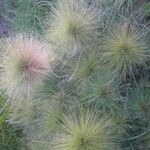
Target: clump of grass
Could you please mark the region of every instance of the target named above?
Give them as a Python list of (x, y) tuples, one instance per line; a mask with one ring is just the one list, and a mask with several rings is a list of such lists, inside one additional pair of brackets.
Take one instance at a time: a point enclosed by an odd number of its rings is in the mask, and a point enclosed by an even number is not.
[(138, 139), (136, 145), (135, 143), (135, 148), (140, 149), (144, 149), (142, 148), (149, 149), (150, 147), (150, 134), (148, 130), (147, 132), (143, 132), (145, 133), (141, 136), (142, 137)]
[(112, 110), (118, 109), (117, 108), (117, 104), (119, 103), (120, 99), (120, 95), (118, 87), (119, 87), (119, 80), (116, 79), (116, 74), (108, 69), (100, 68), (99, 70), (92, 75), (91, 76), (87, 82), (85, 88), (85, 90), (83, 98), (84, 102), (94, 104), (97, 108), (101, 109), (105, 112)]
[(39, 123), (41, 127), (42, 125), (43, 130), (42, 128), (43, 132), (40, 134), (44, 134), (41, 136), (45, 137), (46, 135), (50, 138), (56, 133), (59, 131), (60, 131), (60, 127), (63, 119), (64, 110), (62, 109), (64, 109), (61, 103), (59, 102), (53, 101), (55, 102), (51, 102), (49, 105), (48, 103), (46, 108), (44, 105), (44, 109), (43, 116), (40, 121)]
[(146, 17), (150, 17), (150, 2), (146, 3), (145, 2), (143, 6), (141, 6), (141, 8), (144, 13)]
[(79, 63), (79, 65), (77, 69), (76, 76), (79, 80), (82, 80), (87, 78), (91, 75), (93, 74), (96, 69), (98, 65), (98, 61), (97, 60), (98, 56), (95, 55), (98, 55), (92, 52), (89, 52), (85, 54), (84, 53)]
[(146, 87), (144, 83), (141, 83), (137, 85), (137, 87), (131, 90), (130, 101), (131, 101), (130, 108), (135, 117), (140, 119), (141, 120), (148, 122), (150, 119), (150, 92), (149, 87)]
[(35, 108), (36, 102), (34, 100), (30, 100), (25, 99), (21, 100), (20, 104), (16, 107), (16, 104), (15, 106), (11, 106), (10, 111), (11, 109), (11, 113), (9, 115), (9, 119), (6, 121), (10, 124), (16, 126), (21, 129), (21, 128), (25, 130), (24, 131), (28, 129), (29, 127), (30, 129), (30, 127), (33, 122), (35, 118), (34, 118), (36, 114), (36, 110)]
[(44, 118), (45, 120), (44, 124), (45, 126), (45, 130), (46, 128), (47, 132), (55, 132), (56, 130), (59, 126), (61, 122), (61, 115), (62, 115), (60, 111), (58, 110), (51, 110), (47, 115), (46, 114)]
[(27, 145), (29, 145), (28, 148), (29, 146), (30, 150), (51, 150), (51, 147), (49, 143), (43, 142), (31, 142)]
[[(3, 109), (3, 106), (5, 102), (4, 96), (3, 98), (1, 94), (0, 96), (0, 149), (3, 150), (12, 150), (16, 149), (17, 150), (21, 149), (23, 144), (21, 140), (20, 140), (22, 137), (22, 131), (18, 130), (17, 129), (17, 133), (14, 129), (7, 121), (9, 117), (10, 111), (9, 107), (5, 107), (5, 109)], [(4, 111), (1, 111), (2, 110)]]
[(56, 47), (57, 48), (62, 50), (66, 52), (70, 51), (73, 53), (78, 50), (79, 50), (90, 41), (93, 33), (95, 29), (97, 22), (96, 18), (97, 14), (94, 8), (93, 7), (88, 5), (85, 1), (81, 1), (77, 0), (78, 1), (68, 0), (64, 0), (66, 1), (59, 0), (61, 1), (58, 1), (57, 7), (52, 10), (52, 12), (51, 21), (48, 20), (49, 27), (47, 29), (47, 34), (46, 36), (48, 41), (51, 41)]
[(25, 32), (23, 31), (29, 32), (33, 31), (37, 33), (37, 32), (41, 34), (44, 32), (44, 27), (43, 22), (45, 17), (49, 14), (51, 10), (51, 6), (50, 5), (54, 2), (48, 0), (44, 1), (30, 0), (23, 1), (25, 0), (5, 0), (5, 4), (8, 10), (10, 10), (13, 12), (13, 16), (11, 20), (11, 25), (14, 31), (17, 32)]
[(108, 64), (112, 69), (113, 70), (117, 71), (116, 72), (121, 74), (121, 76), (126, 77), (124, 76), (133, 74), (136, 69), (140, 66), (144, 66), (146, 61), (147, 61), (149, 56), (148, 51), (148, 47), (144, 39), (143, 33), (138, 29), (136, 29), (126, 23), (127, 24), (117, 26), (116, 28), (109, 32), (111, 33), (105, 37), (103, 43), (103, 47), (104, 51), (103, 54), (103, 58), (104, 62)]
[[(141, 10), (134, 7), (134, 0), (33, 0), (5, 0), (6, 6), (14, 12), (11, 14), (7, 13), (6, 20), (10, 17), (13, 31), (31, 32), (32, 37), (25, 34), (13, 36), (4, 40), (0, 40), (0, 93), (7, 94), (9, 103), (4, 103), (7, 101), (0, 97), (0, 149), (5, 150), (20, 149), (41, 150), (91, 150), (136, 149), (150, 149), (150, 134), (149, 87), (148, 82), (134, 88), (135, 83), (140, 81), (139, 76), (146, 77), (149, 70), (149, 54), (148, 45), (145, 40), (149, 36), (145, 31), (150, 29), (142, 21), (147, 21), (148, 17), (144, 19)], [(33, 38), (33, 34), (35, 31), (43, 34), (38, 36), (41, 39), (44, 33), (45, 43)], [(59, 58), (53, 67), (52, 63), (57, 60), (51, 52), (52, 48)], [(45, 25), (43, 27), (43, 21), (47, 18)], [(145, 8), (147, 17), (149, 11)], [(23, 140), (28, 148), (24, 147)], [(128, 88), (132, 88), (132, 90), (128, 92)], [(139, 74), (134, 74), (137, 70)], [(52, 10), (52, 14), (48, 14)], [(130, 81), (134, 79), (135, 82)]]
[[(149, 124), (147, 124), (147, 127), (142, 125), (141, 123), (140, 128), (137, 128), (134, 133), (134, 135), (133, 133), (129, 139), (128, 143), (125, 145), (128, 146), (128, 144), (131, 145), (132, 148), (137, 149), (143, 149), (143, 148), (147, 150), (148, 149), (150, 148), (150, 133)], [(136, 127), (135, 121), (134, 124)]]
[(91, 113), (88, 111), (82, 111), (82, 113), (80, 113), (74, 114), (69, 117), (65, 118), (64, 121), (63, 125), (64, 127), (62, 135), (59, 135), (57, 140), (59, 144), (56, 147), (56, 149), (63, 150), (87, 150), (92, 149), (96, 150), (103, 149), (109, 150), (110, 149), (112, 150), (114, 146), (114, 145), (111, 138), (113, 137), (110, 134), (110, 123), (107, 119), (107, 121), (103, 118), (98, 118), (95, 113)]
[(111, 121), (113, 126), (112, 131), (113, 129), (114, 133), (117, 137), (118, 143), (120, 139), (122, 140), (123, 138), (128, 136), (133, 127), (132, 126), (129, 119), (129, 115), (119, 108), (116, 112), (113, 113), (111, 118), (113, 119)]
[(12, 98), (21, 97), (32, 96), (34, 91), (38, 88), (37, 87), (41, 86), (48, 75), (51, 69), (51, 66), (48, 54), (44, 46), (40, 41), (36, 40), (31, 37), (25, 36), (21, 34), (13, 38), (9, 39), (7, 39), (7, 46), (6, 46), (4, 55), (2, 57), (3, 63), (2, 61), (1, 70), (2, 74), (1, 75), (1, 85), (3, 89), (7, 92), (8, 96)]

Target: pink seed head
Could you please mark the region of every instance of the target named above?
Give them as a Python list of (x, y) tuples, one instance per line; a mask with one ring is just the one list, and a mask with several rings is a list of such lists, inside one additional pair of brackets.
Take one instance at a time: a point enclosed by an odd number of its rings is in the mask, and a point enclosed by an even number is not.
[(6, 85), (5, 89), (6, 89), (9, 95), (14, 95), (14, 91), (16, 92), (15, 97), (19, 95), (22, 96), (27, 96), (32, 94), (35, 88), (39, 87), (47, 76), (51, 69), (49, 58), (48, 54), (45, 49), (45, 45), (39, 41), (29, 37), (21, 35), (19, 35), (12, 39), (7, 40), (8, 47), (7, 48), (7, 55), (4, 60), (5, 60), (4, 65), (5, 70), (4, 73)]

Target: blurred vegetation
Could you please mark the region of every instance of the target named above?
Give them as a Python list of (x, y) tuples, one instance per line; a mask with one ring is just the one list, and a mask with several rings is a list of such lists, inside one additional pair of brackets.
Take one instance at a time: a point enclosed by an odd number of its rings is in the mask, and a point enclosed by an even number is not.
[[(105, 122), (98, 122), (99, 119), (95, 120), (95, 113), (98, 118), (104, 117), (107, 121), (107, 116), (110, 122), (106, 125), (102, 126), (102, 135), (106, 135), (104, 131), (111, 131), (111, 142), (116, 144), (115, 150), (150, 150), (150, 77), (149, 56), (150, 42), (146, 45), (137, 43), (137, 47), (133, 46), (137, 39), (146, 42), (150, 40), (148, 36), (150, 29), (145, 20), (145, 16), (149, 24), (150, 10), (150, 3), (144, 2), (138, 9), (134, 4), (134, 0), (86, 0), (89, 5), (93, 5), (96, 10), (102, 14), (97, 23), (95, 36), (92, 41), (88, 43), (88, 47), (82, 48), (86, 50), (80, 53), (68, 55), (64, 55), (57, 60), (57, 64), (53, 67), (53, 73), (42, 88), (40, 89), (32, 102), (31, 110), (29, 114), (26, 113), (27, 109), (22, 105), (14, 114), (9, 105), (3, 108), (7, 100), (3, 93), (0, 97), (0, 150), (53, 150), (53, 144), (57, 149), (61, 150), (55, 142), (67, 143), (64, 150), (96, 150), (103, 149), (99, 145), (94, 149), (93, 141), (95, 145), (99, 142), (94, 137), (99, 137), (100, 133), (98, 127)], [(44, 40), (47, 25), (45, 22), (50, 18), (52, 9), (56, 4), (56, 0), (4, 0), (4, 9), (0, 13), (0, 19), (8, 15), (13, 34), (14, 33), (26, 32), (40, 35), (41, 40)], [(116, 50), (116, 46), (108, 41), (112, 41), (113, 44), (115, 37), (117, 40), (122, 37), (120, 33), (111, 36), (107, 36), (118, 24), (123, 25), (123, 29), (127, 28), (126, 36), (130, 30), (141, 29), (135, 35), (133, 39), (133, 44), (129, 50), (134, 48), (136, 54), (139, 45), (146, 49), (146, 54), (139, 51), (139, 55), (149, 58), (145, 60), (139, 58), (140, 63), (144, 61), (143, 66), (135, 66), (136, 72), (122, 76), (118, 70), (127, 64), (131, 66), (125, 57), (128, 57), (127, 48), (124, 49), (123, 53), (111, 56), (110, 60), (104, 60), (102, 57), (105, 46), (108, 48), (108, 56), (113, 48)], [(93, 113), (87, 116), (83, 113), (80, 117), (80, 110), (89, 108)], [(84, 139), (86, 134), (92, 131), (93, 135), (90, 140), (90, 144)], [(19, 123), (13, 123), (9, 122), (13, 117), (20, 117)], [(117, 59), (123, 60), (123, 64), (120, 68), (116, 67), (122, 62)], [(132, 55), (131, 60), (137, 60), (131, 50)], [(32, 122), (29, 124), (28, 120), (32, 115)], [(115, 64), (116, 69), (107, 63)], [(104, 139), (105, 146), (110, 143)], [(89, 144), (87, 149), (85, 145), (86, 141)], [(61, 49), (64, 45), (57, 46)], [(134, 27), (130, 27), (129, 21)], [(93, 118), (96, 124), (92, 124)], [(107, 146), (106, 150), (112, 149)], [(25, 129), (24, 124), (29, 127)], [(19, 112), (19, 115), (12, 117)], [(126, 40), (131, 42), (131, 38)], [(75, 149), (75, 143), (78, 147)], [(118, 28), (115, 29), (118, 33)], [(90, 127), (91, 131), (87, 128)]]
[(150, 2), (148, 3), (146, 3), (141, 6), (142, 10), (143, 10), (145, 15), (148, 17), (150, 17)]
[(5, 3), (5, 5), (9, 11), (10, 10), (13, 14), (14, 16), (11, 22), (13, 29), (18, 32), (21, 31), (23, 32), (28, 31), (33, 31), (41, 33), (43, 33), (43, 21), (46, 15), (50, 12), (51, 8), (51, 6), (52, 0), (43, 1), (33, 0), (6, 0)]

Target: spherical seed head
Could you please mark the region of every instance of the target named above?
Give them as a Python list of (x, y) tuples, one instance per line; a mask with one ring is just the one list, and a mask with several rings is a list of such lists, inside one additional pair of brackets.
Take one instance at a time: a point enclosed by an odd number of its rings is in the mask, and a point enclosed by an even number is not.
[(50, 68), (50, 63), (48, 55), (44, 48), (44, 45), (40, 42), (29, 37), (21, 35), (19, 35), (15, 37), (15, 38), (7, 40), (7, 49), (6, 53), (3, 58), (3, 69), (4, 67), (3, 74), (2, 73), (3, 78), (4, 88), (6, 89), (7, 93), (10, 97), (26, 96), (30, 96), (32, 95), (34, 90), (43, 83), (43, 81), (47, 76), (49, 72)]
[(116, 73), (107, 68), (99, 68), (99, 70), (90, 76), (90, 77), (86, 84), (83, 99), (86, 102), (84, 103), (88, 102), (91, 104), (93, 104), (98, 108), (104, 111), (104, 112), (108, 111), (112, 111), (116, 110), (119, 102), (120, 96), (119, 90), (118, 89), (119, 85), (119, 81), (120, 80), (116, 79)]
[(60, 136), (58, 137), (61, 138), (59, 141), (60, 142), (58, 148), (60, 150), (87, 150), (92, 149), (90, 150), (109, 149), (113, 149), (113, 142), (111, 142), (110, 138), (109, 125), (110, 125), (109, 121), (106, 121), (103, 119), (99, 121), (95, 114), (93, 113), (91, 114), (88, 112), (80, 114), (71, 116), (71, 118), (66, 118), (64, 122), (64, 136)]
[(60, 0), (57, 5), (56, 9), (53, 9), (52, 22), (51, 21), (50, 26), (47, 30), (47, 39), (52, 41), (56, 46), (66, 51), (71, 50), (75, 50), (75, 51), (81, 48), (83, 44), (88, 43), (86, 42), (90, 40), (92, 34), (95, 29), (96, 21), (96, 11), (91, 7), (89, 7), (87, 3), (79, 0), (73, 1), (75, 0)]
[(144, 64), (148, 57), (147, 49), (147, 45), (144, 41), (144, 37), (143, 37), (141, 32), (134, 28), (126, 25), (123, 26), (119, 25), (118, 27), (114, 29), (108, 37), (105, 37), (103, 45), (104, 50), (103, 57), (104, 57), (104, 61), (109, 64), (112, 68), (113, 69), (120, 73), (121, 73), (122, 76), (126, 76), (128, 73), (129, 75), (135, 71), (137, 66), (145, 65)]

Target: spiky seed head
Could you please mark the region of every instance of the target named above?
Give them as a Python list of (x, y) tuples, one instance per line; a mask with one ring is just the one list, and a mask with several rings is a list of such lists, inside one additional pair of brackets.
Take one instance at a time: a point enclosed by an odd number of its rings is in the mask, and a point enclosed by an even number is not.
[(110, 122), (105, 120), (104, 118), (98, 119), (98, 118), (95, 113), (91, 113), (88, 111), (80, 113), (71, 115), (70, 117), (64, 118), (64, 127), (62, 135), (57, 135), (59, 136), (58, 139), (59, 144), (56, 146), (56, 150), (57, 148), (60, 150), (94, 150), (105, 149), (109, 150), (110, 149), (112, 150), (114, 146), (110, 134)]
[(52, 12), (52, 16), (51, 21), (48, 26), (49, 26), (47, 30), (47, 40), (52, 42), (56, 47), (57, 48), (68, 52), (68, 50), (72, 52), (73, 51), (74, 52), (81, 48), (84, 44), (89, 44), (86, 42), (90, 41), (91, 38), (96, 25), (97, 20), (96, 19), (96, 12), (92, 6), (90, 7), (85, 1), (75, 0), (77, 1), (71, 0), (62, 0), (58, 1), (57, 6)]
[(145, 64), (146, 61), (149, 56), (147, 49), (148, 48), (146, 42), (145, 44), (144, 38), (140, 30), (136, 29), (131, 26), (130, 26), (127, 24), (123, 25), (116, 26), (118, 27), (114, 29), (113, 29), (109, 35), (104, 38), (103, 49), (104, 49), (103, 58), (104, 62), (108, 64), (113, 69), (119, 73), (124, 77), (128, 74), (130, 75), (137, 69), (135, 68)]
[(100, 68), (99, 70), (92, 75), (91, 76), (87, 82), (85, 88), (85, 92), (83, 98), (84, 102), (87, 103), (94, 105), (98, 108), (102, 109), (104, 112), (108, 111), (112, 111), (117, 109), (118, 104), (120, 100), (120, 95), (118, 87), (119, 87), (119, 81), (120, 80), (116, 79), (116, 74), (109, 69)]
[(3, 58), (2, 71), (1, 69), (2, 75), (2, 81), (1, 81), (3, 89), (5, 89), (10, 97), (13, 98), (24, 96), (30, 96), (33, 94), (34, 90), (41, 86), (44, 80), (48, 75), (48, 74), (51, 69), (49, 58), (44, 46), (41, 42), (30, 37), (20, 34), (13, 38), (9, 39), (7, 39), (7, 45), (5, 55), (4, 53)]

